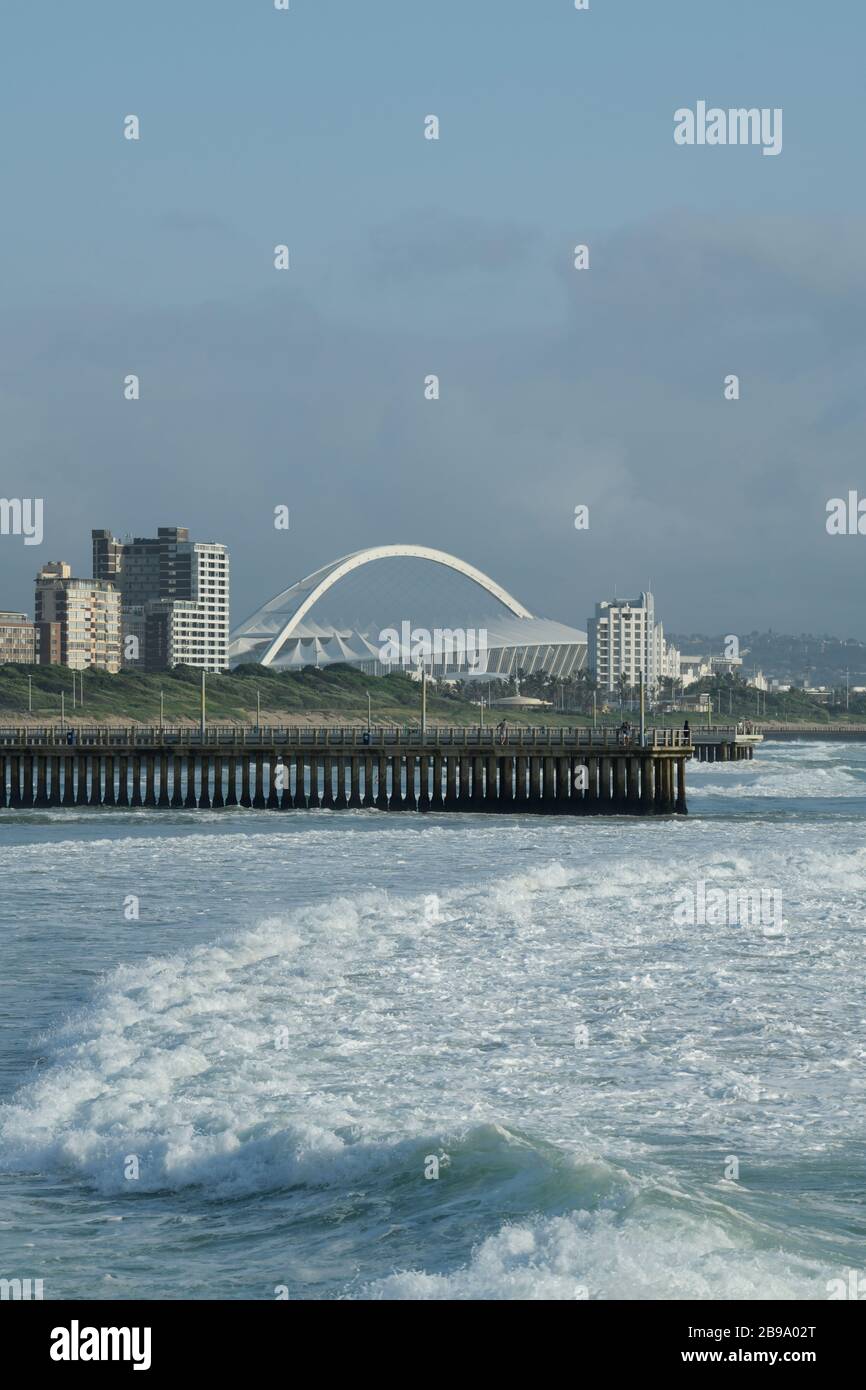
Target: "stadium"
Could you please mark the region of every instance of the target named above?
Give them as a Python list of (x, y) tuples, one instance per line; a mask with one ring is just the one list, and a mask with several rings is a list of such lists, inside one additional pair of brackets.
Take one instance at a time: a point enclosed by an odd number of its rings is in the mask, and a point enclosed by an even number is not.
[(457, 557), (425, 546), (388, 545), (363, 549), (328, 564), (276, 595), (232, 631), (229, 648), (230, 667), (252, 662), (281, 671), (346, 662), (376, 676), (423, 664), (430, 675), (456, 678), (499, 677), (543, 671), (565, 680), (586, 667), (587, 634), (548, 618), (537, 617), (489, 576)]

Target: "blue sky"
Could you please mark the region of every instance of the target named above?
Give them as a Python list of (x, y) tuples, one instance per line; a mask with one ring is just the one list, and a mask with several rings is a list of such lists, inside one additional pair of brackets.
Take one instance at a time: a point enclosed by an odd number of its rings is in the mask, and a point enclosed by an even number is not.
[[(7, 8), (0, 22), (0, 170), (4, 190), (0, 400), (4, 421), (3, 495), (45, 497), (45, 545), (0, 536), (0, 607), (32, 607), (32, 576), (43, 559), (65, 558), (86, 573), (91, 525), (144, 534), (165, 523), (232, 546), (235, 619), (305, 572), (359, 545), (411, 539), (451, 550), (487, 570), (538, 612), (583, 626), (596, 598), (653, 584), (667, 628), (739, 632), (762, 626), (866, 637), (861, 601), (864, 539), (825, 536), (825, 500), (866, 483), (863, 461), (863, 7), (847, 2), (593, 0), (584, 14), (568, 0), (293, 0), (288, 14), (264, 0), (53, 3)], [(677, 148), (672, 139), (674, 110), (704, 100), (720, 106), (782, 107), (785, 145), (778, 159), (751, 148)], [(289, 243), (293, 269), (282, 276), (271, 267), (274, 244)], [(278, 502), (292, 507), (290, 533), (275, 533), (269, 519)], [(141, 373), (142, 400), (121, 400), (125, 373)], [(575, 534), (570, 518), (579, 502), (590, 504), (590, 531)], [(570, 268), (575, 242), (591, 245), (591, 271)], [(727, 372), (741, 375), (741, 401), (722, 401)], [(441, 401), (422, 400), (426, 373), (441, 375)], [(140, 116), (141, 141), (122, 139), (122, 119)], [(423, 140), (423, 118), (440, 117), (440, 141)]]

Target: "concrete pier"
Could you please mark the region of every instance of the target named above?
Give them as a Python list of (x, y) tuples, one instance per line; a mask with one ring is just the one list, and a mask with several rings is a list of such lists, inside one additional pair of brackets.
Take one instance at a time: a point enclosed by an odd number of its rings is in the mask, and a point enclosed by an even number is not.
[(749, 732), (745, 732), (742, 726), (725, 727), (721, 726), (707, 729), (696, 729), (691, 732), (691, 741), (695, 759), (700, 762), (733, 761), (753, 760), (754, 750), (763, 742), (763, 735), (749, 727)]
[(681, 730), (650, 730), (642, 746), (614, 730), (558, 729), (514, 730), (504, 740), (490, 729), (375, 729), (292, 729), (242, 730), (213, 728), (202, 737), (189, 731), (77, 729), (72, 742), (55, 730), (0, 730), (0, 806), (5, 808), (59, 806), (214, 809), (237, 806), (286, 811), (293, 809), (459, 811), (493, 813), (659, 815), (686, 814), (686, 762), (695, 755), (702, 760), (751, 758), (758, 737), (693, 741)]

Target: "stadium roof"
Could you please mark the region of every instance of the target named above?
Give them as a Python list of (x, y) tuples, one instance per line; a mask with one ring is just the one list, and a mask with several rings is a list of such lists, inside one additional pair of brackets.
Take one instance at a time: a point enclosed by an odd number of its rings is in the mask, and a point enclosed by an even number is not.
[[(465, 628), (485, 629), (487, 649), (585, 647), (587, 634), (552, 620), (535, 618), (529, 610), (493, 579), (458, 557), (425, 546), (389, 545), (363, 549), (329, 563), (276, 595), (232, 631), (228, 653), (232, 666), (247, 661), (282, 669), (335, 662), (374, 662), (381, 659), (382, 632), (402, 619), (446, 629)], [(363, 568), (397, 560), (423, 562), (414, 590), (405, 571), (396, 572), (384, 564), (385, 584), (376, 595), (344, 599), (361, 610), (347, 619), (344, 612), (334, 616), (326, 611), (337, 586), (351, 590), (351, 577)], [(436, 595), (429, 566), (459, 575), (465, 594)]]

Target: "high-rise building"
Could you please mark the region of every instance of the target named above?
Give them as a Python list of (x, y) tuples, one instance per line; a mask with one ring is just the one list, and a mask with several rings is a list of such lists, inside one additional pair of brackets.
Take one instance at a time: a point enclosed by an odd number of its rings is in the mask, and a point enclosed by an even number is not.
[(6, 611), (0, 611), (0, 664), (16, 663), (21, 664), (34, 664), (36, 660), (36, 627), (26, 614)]
[[(124, 607), (137, 606), (162, 598), (173, 598), (178, 584), (178, 547), (189, 543), (188, 529), (179, 527), (159, 527), (156, 538), (135, 537), (119, 540), (106, 530), (92, 530), (93, 568), (94, 577), (113, 583), (121, 593)], [(188, 569), (181, 554), (180, 570)], [(183, 589), (185, 576), (181, 574), (180, 582)]]
[(660, 624), (658, 630), (660, 635), (659, 672), (660, 678), (668, 678), (676, 682), (681, 682), (681, 654), (679, 649), (675, 646), (666, 642)]
[(186, 527), (159, 527), (156, 538), (137, 538), (120, 541), (107, 530), (92, 531), (94, 572), (98, 578), (111, 580), (121, 592), (123, 611), (124, 665), (134, 669), (157, 670), (183, 664), (216, 671), (228, 669), (229, 594), (229, 554), (224, 544), (190, 541)]
[(92, 530), (93, 577), (113, 583), (118, 587), (117, 581), (120, 573), (123, 543), (115, 539), (110, 532), (103, 530)]
[(40, 663), (49, 664), (58, 661), (75, 669), (98, 668), (114, 673), (120, 670), (121, 648), (120, 595), (112, 584), (98, 579), (79, 579), (72, 576), (70, 566), (64, 562), (49, 562), (40, 571), (36, 578), (35, 623), (38, 634)]
[(37, 639), (37, 659), (39, 664), (52, 665), (61, 664), (62, 660), (61, 623), (57, 621), (41, 621), (35, 624)]
[(620, 687), (621, 681), (629, 687), (637, 687), (642, 672), (646, 689), (651, 692), (663, 676), (679, 674), (679, 653), (665, 644), (662, 623), (655, 623), (654, 600), (652, 593), (644, 591), (636, 600), (621, 599), (605, 600), (596, 604), (594, 617), (588, 620), (589, 665), (601, 690), (615, 693)]

